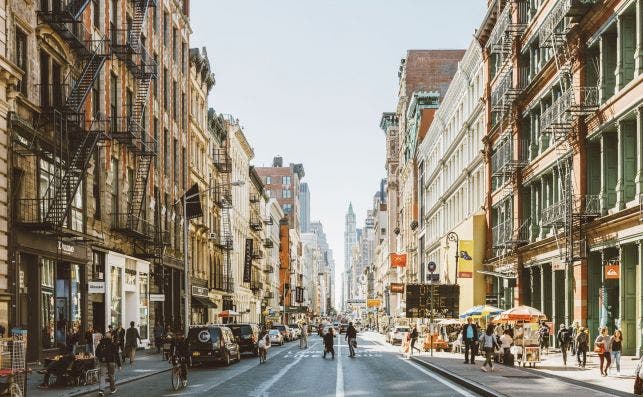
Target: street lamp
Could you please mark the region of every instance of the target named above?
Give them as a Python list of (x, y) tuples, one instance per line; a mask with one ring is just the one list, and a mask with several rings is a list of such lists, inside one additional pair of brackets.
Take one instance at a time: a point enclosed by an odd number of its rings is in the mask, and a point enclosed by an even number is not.
[[(187, 202), (198, 202), (192, 200), (217, 188), (218, 186), (214, 185), (200, 192), (188, 195), (186, 195), (187, 191), (181, 196), (181, 198), (174, 203), (175, 207), (181, 200), (183, 207), (183, 215), (184, 219), (183, 232), (183, 256), (184, 278), (185, 291), (184, 302), (184, 312), (185, 335), (187, 335), (188, 329), (190, 323), (189, 302), (190, 291), (189, 286), (189, 275), (188, 252), (188, 244), (189, 222), (186, 215), (187, 213)], [(241, 186), (246, 183), (243, 181), (233, 181), (230, 186)]]
[(448, 247), (448, 242), (450, 241), (455, 242), (456, 248), (455, 247), (456, 252), (455, 257), (455, 284), (457, 284), (458, 274), (459, 245), (459, 238), (458, 234), (452, 231), (448, 233), (447, 233), (446, 237), (447, 241), (447, 249)]

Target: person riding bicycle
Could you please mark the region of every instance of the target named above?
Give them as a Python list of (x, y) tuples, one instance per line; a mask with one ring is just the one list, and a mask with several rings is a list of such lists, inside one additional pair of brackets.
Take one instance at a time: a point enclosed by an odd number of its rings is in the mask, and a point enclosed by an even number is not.
[(257, 346), (260, 357), (261, 355), (265, 361), (266, 357), (267, 359), (267, 352), (270, 346), (270, 340), (269, 335), (266, 331), (262, 331), (260, 334), (259, 341), (258, 339)]
[(176, 335), (172, 340), (171, 345), (170, 352), (170, 360), (176, 359), (178, 361), (172, 363), (172, 365), (180, 365), (182, 371), (183, 377), (184, 382), (187, 382), (187, 371), (188, 373), (187, 364), (190, 356), (188, 344), (186, 338), (180, 335)]

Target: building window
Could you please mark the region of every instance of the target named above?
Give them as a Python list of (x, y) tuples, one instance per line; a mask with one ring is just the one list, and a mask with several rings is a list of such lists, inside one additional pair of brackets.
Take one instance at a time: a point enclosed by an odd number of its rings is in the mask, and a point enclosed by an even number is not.
[(155, 172), (157, 169), (158, 171), (159, 161), (158, 157), (159, 151), (159, 137), (158, 126), (159, 122), (157, 117), (155, 117), (153, 121), (153, 128), (154, 144), (153, 142), (154, 147), (153, 149), (155, 154), (154, 159)]
[(92, 280), (98, 281), (99, 280), (104, 280), (105, 262), (106, 256), (104, 252), (93, 250), (92, 276)]
[(94, 166), (93, 179), (92, 194), (94, 201), (94, 219), (100, 220), (102, 216), (101, 205), (100, 179), (100, 150), (96, 150), (94, 157)]
[(128, 87), (126, 94), (126, 101), (127, 119), (129, 120), (132, 118), (133, 114), (133, 91), (129, 88)]
[(178, 55), (177, 50), (178, 52), (177, 39), (177, 33), (178, 29), (177, 28), (173, 28), (172, 35), (172, 53), (173, 59), (176, 61), (178, 59)]
[(173, 111), (173, 118), (176, 123), (178, 120), (178, 103), (179, 97), (178, 99), (177, 82), (173, 80), (173, 95), (172, 99)]
[(166, 176), (170, 175), (169, 169), (170, 171), (170, 144), (169, 131), (165, 128), (164, 133), (163, 149), (164, 167), (164, 171)]
[(46, 349), (55, 347), (55, 332), (56, 328), (55, 323), (55, 315), (56, 301), (54, 295), (54, 283), (55, 261), (47, 258), (41, 258), (40, 262), (41, 284), (41, 296), (42, 308), (41, 306), (43, 332), (42, 333), (42, 347)]
[(154, 33), (156, 33), (158, 29), (158, 16), (157, 7), (152, 7), (152, 25)]
[(186, 64), (187, 54), (186, 56), (187, 50), (187, 45), (184, 41), (182, 44), (181, 62), (182, 64), (182, 71), (185, 75), (186, 71)]
[(112, 180), (111, 199), (111, 203), (112, 213), (114, 217), (114, 223), (115, 225), (118, 219), (119, 205), (119, 192), (120, 188), (119, 179), (119, 163), (118, 159), (112, 158), (111, 161), (111, 171), (113, 176)]
[(110, 114), (112, 121), (111, 125), (113, 134), (114, 133), (118, 132), (118, 89), (117, 76), (114, 74), (110, 74)]
[(16, 64), (23, 72), (22, 79), (18, 83), (17, 87), (19, 92), (26, 96), (27, 94), (28, 71), (27, 68), (27, 35), (23, 31), (16, 27), (15, 37), (16, 41), (16, 45), (15, 50), (16, 50), (15, 59)]
[(145, 339), (149, 338), (148, 331), (149, 326), (148, 319), (148, 303), (149, 285), (148, 274), (144, 273), (140, 273), (138, 278), (139, 284), (139, 332), (142, 338)]
[(100, 13), (101, 15), (100, 8), (100, 0), (92, 0), (93, 14), (93, 21), (94, 27), (98, 28), (99, 30), (100, 26)]
[(95, 120), (97, 118), (100, 112), (100, 102), (101, 104), (100, 97), (100, 78), (97, 78), (94, 83), (92, 89), (92, 114)]
[(282, 190), (282, 198), (292, 198), (292, 192), (289, 190), (286, 189)]
[(265, 179), (265, 183), (266, 185), (270, 185), (271, 183), (271, 176), (266, 176)]
[(292, 204), (284, 204), (283, 203), (282, 208), (284, 212), (284, 213), (289, 214), (292, 210)]
[(175, 138), (173, 144), (173, 155), (174, 163), (173, 161), (174, 171), (174, 182), (177, 186), (180, 182), (179, 177), (180, 179), (180, 171), (179, 146), (178, 139)]
[(169, 82), (168, 69), (164, 67), (163, 74), (163, 93), (164, 99), (163, 97), (164, 108), (167, 110), (169, 107), (169, 86), (168, 88)]
[(282, 184), (285, 185), (290, 185), (291, 183), (291, 177), (289, 176), (283, 176), (282, 179)]
[(168, 42), (169, 30), (169, 16), (167, 12), (164, 12), (163, 19), (163, 27), (164, 31), (163, 32), (163, 45), (167, 47)]

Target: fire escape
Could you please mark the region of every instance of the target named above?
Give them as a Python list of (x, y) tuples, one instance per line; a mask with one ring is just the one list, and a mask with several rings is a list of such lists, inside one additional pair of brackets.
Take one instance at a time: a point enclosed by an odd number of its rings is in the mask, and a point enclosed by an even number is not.
[(514, 44), (522, 35), (526, 27), (527, 2), (523, 0), (513, 0), (507, 2), (500, 13), (490, 34), (487, 46), (495, 60), (496, 74), (491, 92), (492, 123), (498, 130), (500, 135), (495, 143), (491, 157), (491, 165), (492, 179), (497, 182), (501, 197), (507, 197), (511, 204), (508, 216), (498, 222), (492, 229), (492, 247), (494, 256), (500, 259), (494, 266), (495, 271), (515, 276), (517, 270), (511, 258), (518, 247), (528, 242), (529, 219), (514, 219), (512, 197), (520, 189), (520, 172), (528, 163), (527, 144), (516, 137), (514, 103), (520, 94), (520, 90), (514, 79)]
[(586, 235), (583, 224), (600, 215), (600, 201), (598, 195), (584, 195), (574, 194), (573, 165), (572, 154), (576, 148), (574, 143), (578, 141), (577, 131), (585, 116), (595, 112), (598, 107), (598, 87), (584, 87), (575, 82), (572, 68), (574, 55), (570, 43), (570, 34), (580, 19), (597, 0), (558, 0), (544, 21), (539, 32), (540, 47), (550, 49), (558, 72), (558, 85), (552, 97), (551, 105), (540, 116), (541, 134), (549, 134), (551, 144), (556, 146), (556, 167), (560, 180), (560, 201), (542, 210), (542, 226), (551, 226), (554, 230), (561, 261), (567, 266), (586, 257)]
[(162, 230), (160, 216), (156, 216), (153, 222), (146, 220), (144, 208), (151, 163), (156, 155), (157, 146), (153, 139), (149, 137), (146, 130), (145, 111), (152, 79), (157, 79), (157, 65), (147, 52), (141, 36), (148, 8), (156, 6), (156, 2), (149, 0), (132, 0), (132, 17), (128, 22), (127, 29), (112, 28), (110, 32), (111, 47), (116, 59), (124, 63), (135, 84), (135, 93), (128, 102), (125, 116), (111, 115), (110, 131), (113, 139), (125, 146), (134, 154), (136, 161), (133, 184), (130, 191), (126, 213), (113, 213), (113, 229), (132, 238), (135, 246), (134, 252), (136, 256), (153, 260), (157, 266), (162, 264), (164, 249), (170, 242), (169, 232)]
[[(232, 162), (228, 150), (229, 138), (226, 138), (220, 148), (213, 149), (213, 159), (214, 165), (222, 176), (215, 190), (215, 203), (221, 210), (221, 229), (219, 239), (217, 244), (222, 251), (223, 255), (223, 267), (221, 273), (216, 276), (222, 282), (216, 282), (214, 287), (228, 293), (234, 292), (234, 281), (232, 276), (231, 252), (233, 249), (233, 240), (231, 224), (232, 190), (231, 174), (232, 172)], [(219, 117), (215, 117), (217, 127), (225, 131), (224, 121)]]
[[(82, 22), (82, 14), (90, 1), (67, 1), (49, 10), (38, 11), (39, 23), (49, 24), (54, 31), (66, 42), (75, 53), (80, 74), (69, 73), (64, 80), (42, 81), (40, 87), (41, 113), (31, 132), (31, 143), (26, 146), (32, 149), (38, 148), (42, 157), (53, 165), (52, 176), (44, 193), (37, 192), (37, 198), (17, 200), (17, 223), (30, 230), (50, 233), (62, 237), (78, 236), (79, 230), (74, 230), (70, 214), (73, 202), (80, 186), (87, 173), (90, 161), (100, 141), (106, 139), (105, 130), (105, 117), (100, 114), (94, 115), (90, 120), (86, 120), (85, 101), (109, 55), (109, 46), (107, 41), (96, 33), (92, 34), (86, 30)], [(12, 123), (20, 130), (27, 131), (26, 124), (19, 122), (17, 115), (12, 115)], [(23, 143), (25, 136), (15, 137)]]

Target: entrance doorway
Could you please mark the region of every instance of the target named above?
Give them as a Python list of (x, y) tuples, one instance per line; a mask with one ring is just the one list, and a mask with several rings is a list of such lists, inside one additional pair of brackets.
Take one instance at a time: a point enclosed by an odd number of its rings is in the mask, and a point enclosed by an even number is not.
[(103, 333), (106, 331), (105, 318), (105, 302), (92, 302), (93, 323), (94, 331)]

